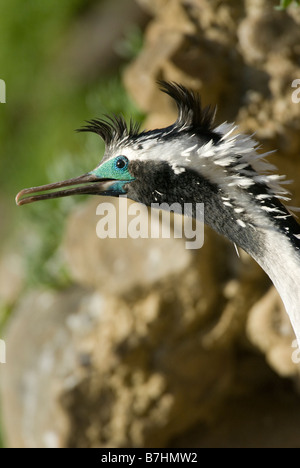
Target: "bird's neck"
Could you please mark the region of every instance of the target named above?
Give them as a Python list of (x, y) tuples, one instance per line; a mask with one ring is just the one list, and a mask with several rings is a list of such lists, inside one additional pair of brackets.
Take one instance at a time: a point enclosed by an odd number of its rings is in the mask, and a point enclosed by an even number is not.
[[(195, 207), (197, 203), (204, 203), (204, 222), (240, 247), (253, 257), (268, 275), (277, 289), (281, 297), (291, 321), (300, 345), (300, 226), (276, 197), (268, 196), (266, 188), (258, 186), (249, 191), (237, 188), (226, 191), (219, 186), (212, 184), (200, 175), (187, 171), (177, 176), (177, 189), (168, 193), (168, 185), (159, 187), (163, 197), (161, 201), (191, 203)], [(175, 181), (169, 181), (171, 186), (176, 185)]]
[(263, 243), (264, 251), (262, 256), (258, 256), (254, 253), (249, 252), (265, 271), (269, 276), (281, 297), (291, 322), (299, 344), (300, 346), (300, 251), (293, 246), (286, 235), (277, 230), (265, 230)]
[[(280, 295), (289, 316), (300, 346), (300, 226), (278, 199), (272, 198), (264, 208), (269, 205), (269, 211), (256, 204), (253, 196), (241, 190), (240, 198), (232, 199), (222, 193), (212, 191), (210, 197), (204, 204), (204, 210), (205, 222), (215, 230), (229, 239), (251, 255), (269, 276)], [(275, 207), (282, 214), (274, 213)], [(202, 194), (198, 193), (198, 199), (202, 198)]]

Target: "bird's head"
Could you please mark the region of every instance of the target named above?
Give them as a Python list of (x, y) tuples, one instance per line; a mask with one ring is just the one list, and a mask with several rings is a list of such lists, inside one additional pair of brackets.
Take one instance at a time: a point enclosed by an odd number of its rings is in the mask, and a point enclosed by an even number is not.
[(220, 136), (212, 130), (214, 110), (209, 107), (202, 109), (199, 97), (182, 86), (172, 83), (160, 82), (161, 90), (168, 94), (175, 100), (179, 112), (177, 121), (169, 127), (157, 130), (140, 132), (139, 125), (132, 123), (128, 125), (122, 117), (107, 118), (107, 120), (97, 119), (88, 121), (86, 126), (78, 130), (96, 133), (104, 140), (106, 149), (100, 164), (93, 170), (86, 174), (75, 178), (60, 182), (22, 190), (16, 197), (17, 204), (21, 205), (43, 200), (78, 194), (89, 194), (119, 196), (126, 194), (131, 199), (149, 205), (153, 202), (162, 201), (169, 201), (177, 195), (187, 184), (185, 171), (189, 170), (189, 157), (200, 147), (211, 141), (218, 141)]

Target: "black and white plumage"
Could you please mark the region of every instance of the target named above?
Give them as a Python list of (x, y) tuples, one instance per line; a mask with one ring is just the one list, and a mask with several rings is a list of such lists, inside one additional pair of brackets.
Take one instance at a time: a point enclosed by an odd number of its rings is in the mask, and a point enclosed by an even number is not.
[[(178, 108), (178, 118), (174, 124), (166, 128), (140, 132), (139, 126), (131, 123), (128, 127), (122, 117), (105, 120), (92, 120), (80, 131), (90, 131), (98, 134), (104, 139), (106, 146), (104, 157), (97, 168), (84, 176), (58, 183), (24, 190), (17, 195), (17, 204), (23, 204), (38, 200), (80, 193), (118, 196), (125, 193), (129, 198), (147, 205), (154, 203), (193, 203), (204, 203), (204, 217), (207, 224), (249, 253), (267, 273), (276, 287), (284, 303), (300, 344), (300, 226), (283, 202), (289, 200), (288, 193), (283, 186), (285, 178), (273, 172), (277, 169), (265, 160), (267, 153), (259, 155), (257, 142), (250, 136), (238, 133), (235, 125), (224, 123), (218, 126), (213, 125), (215, 110), (209, 107), (202, 108), (199, 97), (184, 87), (174, 83), (160, 82), (161, 89), (173, 98)], [(38, 191), (64, 188), (72, 184), (74, 188), (38, 195), (31, 195)]]

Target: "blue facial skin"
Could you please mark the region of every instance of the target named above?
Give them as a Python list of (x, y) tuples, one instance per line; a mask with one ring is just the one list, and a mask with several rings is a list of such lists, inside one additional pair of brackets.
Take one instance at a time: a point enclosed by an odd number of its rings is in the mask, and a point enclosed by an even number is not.
[(123, 187), (125, 184), (130, 182), (134, 180), (128, 169), (129, 161), (126, 156), (120, 155), (113, 159), (111, 159), (105, 162), (89, 173), (96, 176), (100, 179), (115, 179), (116, 181), (108, 190), (102, 193), (102, 195), (112, 195), (125, 194), (126, 192)]

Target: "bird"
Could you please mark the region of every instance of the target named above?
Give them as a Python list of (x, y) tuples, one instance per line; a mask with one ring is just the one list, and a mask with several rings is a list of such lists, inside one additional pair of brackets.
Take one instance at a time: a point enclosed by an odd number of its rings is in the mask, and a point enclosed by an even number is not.
[[(278, 291), (289, 317), (300, 346), (300, 227), (294, 214), (286, 204), (291, 196), (283, 185), (287, 182), (285, 176), (277, 174), (277, 168), (266, 159), (270, 152), (261, 153), (259, 144), (253, 135), (241, 134), (234, 123), (214, 124), (216, 111), (214, 106), (203, 106), (199, 94), (176, 82), (158, 81), (159, 89), (172, 98), (176, 105), (178, 114), (175, 123), (164, 128), (142, 131), (140, 125), (131, 121), (127, 124), (124, 116), (107, 116), (86, 121), (84, 126), (77, 131), (97, 133), (105, 142), (105, 150), (100, 164), (90, 172), (68, 180), (21, 190), (16, 197), (16, 204), (21, 205), (43, 200), (79, 194), (89, 194), (120, 197), (125, 195), (134, 201), (150, 206), (153, 202), (170, 205), (175, 203), (183, 207), (186, 202), (193, 206), (197, 203), (204, 203), (204, 223), (248, 253), (268, 275)], [(195, 217), (195, 209), (189, 215)]]

